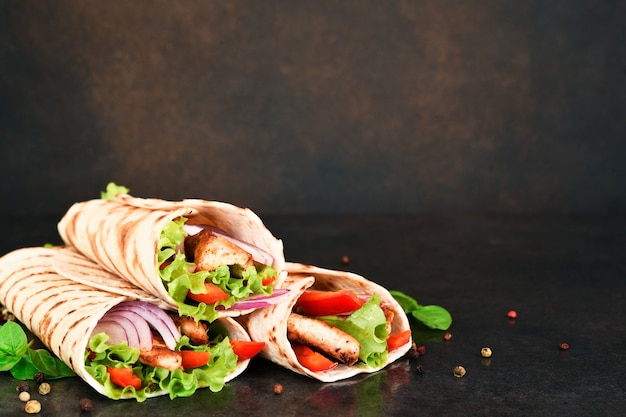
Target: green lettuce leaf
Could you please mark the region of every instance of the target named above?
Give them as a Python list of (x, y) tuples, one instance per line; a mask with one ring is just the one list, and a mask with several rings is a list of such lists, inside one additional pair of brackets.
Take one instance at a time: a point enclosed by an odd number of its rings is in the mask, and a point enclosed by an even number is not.
[(384, 365), (387, 359), (387, 339), (388, 335), (387, 331), (386, 318), (380, 306), (380, 297), (374, 294), (363, 306), (346, 318), (335, 316), (325, 316), (316, 318), (324, 321), (329, 324), (340, 329), (356, 338), (360, 345), (360, 350), (359, 359), (372, 367), (380, 367)]
[(130, 190), (126, 187), (118, 185), (113, 182), (108, 182), (107, 186), (105, 191), (101, 192), (100, 198), (106, 200), (114, 200), (117, 194), (128, 194)]
[[(138, 402), (144, 402), (150, 392), (163, 390), (167, 391), (171, 399), (190, 396), (199, 388), (207, 387), (214, 392), (220, 391), (225, 385), (224, 379), (236, 368), (237, 358), (233, 350), (228, 337), (224, 337), (211, 341), (211, 345), (194, 346), (189, 343), (189, 339), (184, 335), (178, 343), (177, 350), (186, 347), (210, 352), (210, 361), (202, 367), (186, 370), (177, 369), (173, 371), (161, 368), (144, 365), (139, 362), (139, 350), (128, 346), (125, 342), (113, 345), (107, 345), (108, 336), (102, 332), (93, 336), (89, 342), (89, 348), (85, 353), (86, 369), (97, 381), (103, 385), (105, 394), (114, 399), (118, 399), (128, 392), (132, 393)], [(107, 366), (132, 367), (133, 371), (142, 381), (142, 387), (139, 391), (132, 387), (119, 387), (111, 382), (110, 375), (107, 371)]]

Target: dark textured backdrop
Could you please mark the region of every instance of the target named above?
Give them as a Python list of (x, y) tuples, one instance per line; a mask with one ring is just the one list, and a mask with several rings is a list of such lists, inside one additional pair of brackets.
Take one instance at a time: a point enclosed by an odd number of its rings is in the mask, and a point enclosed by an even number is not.
[(260, 213), (480, 211), (626, 212), (626, 9), (624, 1), (452, 1), (222, 1), (140, 2), (63, 0), (48, 2), (0, 1), (0, 172), (1, 214), (61, 214), (74, 201), (95, 197), (110, 179), (129, 186), (135, 195), (171, 198), (196, 197), (223, 200), (250, 207)]

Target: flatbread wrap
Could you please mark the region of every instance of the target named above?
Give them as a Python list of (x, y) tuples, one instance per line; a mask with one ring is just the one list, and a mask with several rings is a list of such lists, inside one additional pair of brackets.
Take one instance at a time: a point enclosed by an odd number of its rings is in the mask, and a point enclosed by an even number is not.
[(218, 317), (237, 316), (279, 301), (286, 291), (279, 291), (285, 278), (283, 246), (282, 241), (273, 236), (256, 214), (249, 209), (222, 202), (193, 199), (177, 201), (131, 197), (125, 188), (109, 184), (103, 198), (74, 203), (58, 223), (58, 230), (63, 241), (105, 269), (162, 300), (170, 306), (177, 308), (180, 314), (198, 319), (212, 321)]
[(129, 288), (125, 291), (136, 296), (117, 294), (87, 285), (65, 276), (57, 268), (59, 255), (64, 262), (63, 271), (70, 271), (74, 278), (82, 274), (91, 275), (96, 269), (104, 287), (108, 276), (104, 270), (67, 248), (38, 248), (19, 249), (0, 257), (0, 302), (50, 350), (96, 391), (112, 399), (134, 399), (141, 401), (153, 396), (168, 395), (172, 398), (190, 396), (198, 389), (206, 387), (213, 391), (220, 391), (225, 384), (243, 372), (254, 354), (251, 350), (263, 347), (257, 342), (252, 342), (242, 326), (229, 317), (220, 318), (208, 325), (163, 309), (158, 298), (147, 295), (142, 290)]
[(253, 340), (266, 343), (261, 356), (296, 372), (324, 382), (331, 382), (349, 378), (358, 374), (378, 371), (401, 357), (409, 350), (412, 344), (411, 332), (408, 319), (401, 307), (385, 288), (359, 275), (349, 272), (330, 270), (309, 265), (286, 262), (288, 276), (284, 286), (291, 290), (287, 301), (238, 318)]

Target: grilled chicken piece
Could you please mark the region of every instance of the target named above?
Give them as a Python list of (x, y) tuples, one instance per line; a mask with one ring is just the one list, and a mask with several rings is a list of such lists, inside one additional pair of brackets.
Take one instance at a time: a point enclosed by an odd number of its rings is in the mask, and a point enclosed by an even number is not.
[(205, 229), (195, 235), (186, 238), (184, 243), (186, 256), (196, 264), (196, 270), (202, 270), (211, 271), (222, 265), (238, 265), (245, 269), (249, 266), (254, 265), (253, 258), (251, 254), (223, 237), (214, 233), (209, 229)]
[(170, 316), (173, 320), (176, 326), (180, 328), (181, 333), (189, 337), (191, 343), (195, 345), (199, 345), (208, 344), (207, 326), (201, 322), (196, 322), (193, 318), (186, 316), (182, 316), (171, 314)]
[(390, 335), (392, 330), (392, 324), (394, 319), (395, 313), (391, 306), (385, 304), (381, 304), (380, 306), (385, 316), (386, 320), (386, 326), (387, 334)]
[(170, 350), (160, 338), (155, 336), (152, 349), (148, 351), (140, 351), (139, 361), (145, 365), (164, 368), (172, 371), (176, 369), (183, 369), (182, 364), (182, 357), (180, 353), (175, 351)]
[(295, 313), (291, 313), (288, 319), (287, 326), (287, 335), (289, 340), (294, 343), (306, 345), (339, 361), (347, 365), (352, 365), (358, 361), (360, 350), (360, 343), (352, 336), (320, 320), (300, 315)]

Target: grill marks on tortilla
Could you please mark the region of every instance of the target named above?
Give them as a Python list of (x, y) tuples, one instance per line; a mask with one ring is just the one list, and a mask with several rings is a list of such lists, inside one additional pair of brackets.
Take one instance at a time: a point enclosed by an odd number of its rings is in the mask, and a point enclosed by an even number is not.
[(147, 301), (159, 305), (163, 302), (156, 297), (150, 295), (145, 292), (121, 277), (105, 270), (84, 257), (71, 248), (64, 248), (58, 250), (54, 260), (54, 264), (56, 272), (63, 276), (83, 284), (106, 291), (121, 295), (129, 295), (143, 301)]
[(24, 323), (47, 347), (51, 351), (71, 366), (77, 374), (86, 379), (90, 379), (83, 366), (84, 354), (89, 337), (99, 318), (97, 314), (101, 314), (128, 298), (104, 292), (63, 277), (57, 274), (53, 258), (61, 249), (35, 248), (16, 250), (0, 259), (0, 297), (20, 322)]

